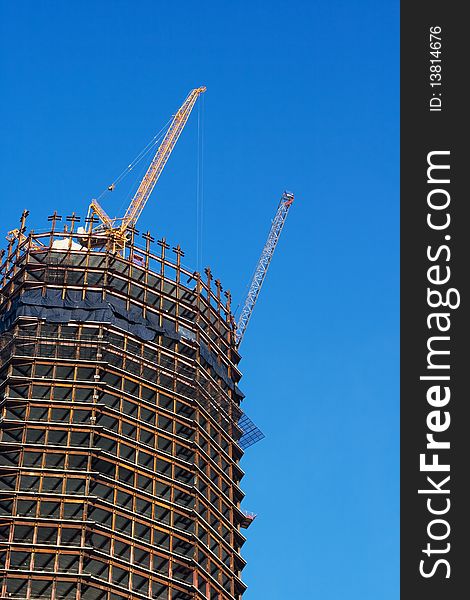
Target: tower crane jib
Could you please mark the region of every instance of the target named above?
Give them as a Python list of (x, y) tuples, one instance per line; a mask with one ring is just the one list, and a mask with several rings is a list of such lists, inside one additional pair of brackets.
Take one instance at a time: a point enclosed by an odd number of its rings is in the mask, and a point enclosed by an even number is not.
[(238, 346), (241, 342), (252, 314), (268, 269), (273, 255), (286, 220), (289, 209), (295, 199), (293, 193), (285, 191), (282, 196), (275, 216), (273, 220), (269, 234), (259, 260), (245, 300), (243, 308), (238, 321), (235, 336), (236, 343)]
[(114, 238), (123, 243), (125, 239), (127, 230), (136, 224), (172, 152), (181, 133), (185, 126), (199, 95), (206, 91), (206, 87), (202, 86), (191, 91), (184, 102), (175, 115), (150, 165), (122, 219), (111, 219), (100, 205), (97, 200), (92, 200), (90, 207), (90, 212), (96, 215), (101, 222), (101, 229), (112, 234)]

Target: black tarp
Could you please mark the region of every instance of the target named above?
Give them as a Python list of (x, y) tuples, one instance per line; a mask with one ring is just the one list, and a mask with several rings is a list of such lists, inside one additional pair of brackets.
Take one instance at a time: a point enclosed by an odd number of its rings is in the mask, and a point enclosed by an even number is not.
[(177, 331), (169, 324), (164, 327), (159, 326), (157, 315), (150, 315), (145, 319), (139, 309), (126, 310), (125, 300), (110, 295), (104, 302), (99, 292), (87, 292), (85, 299), (81, 299), (81, 291), (68, 291), (63, 300), (61, 290), (48, 289), (45, 296), (41, 295), (41, 290), (29, 290), (14, 300), (10, 309), (0, 317), (0, 333), (9, 329), (11, 325), (18, 317), (23, 316), (33, 317), (55, 323), (67, 323), (71, 321), (109, 323), (133, 334), (144, 340), (153, 340), (157, 334), (163, 334), (173, 339), (178, 339)]
[[(171, 339), (176, 340), (180, 339), (180, 335), (171, 321), (167, 321), (163, 327), (158, 324), (159, 316), (149, 311), (144, 318), (141, 309), (135, 308), (127, 311), (125, 300), (112, 295), (107, 296), (106, 301), (101, 300), (101, 292), (87, 291), (85, 299), (82, 299), (80, 290), (68, 290), (63, 299), (61, 290), (48, 288), (44, 297), (40, 289), (28, 290), (13, 300), (11, 308), (0, 316), (0, 333), (9, 330), (12, 324), (17, 318), (22, 316), (33, 317), (53, 323), (67, 323), (71, 321), (86, 322), (108, 323), (129, 332), (146, 341), (154, 340), (155, 336), (161, 334)], [(216, 356), (211, 353), (205, 344), (201, 343), (200, 348), (201, 356), (227, 384), (233, 390), (234, 384), (228, 376), (225, 368), (218, 364)], [(183, 338), (188, 335), (183, 333)]]
[[(64, 299), (61, 291), (48, 288), (44, 297), (41, 290), (29, 290), (14, 299), (10, 309), (0, 316), (0, 334), (8, 330), (18, 317), (24, 316), (37, 318), (52, 323), (67, 323), (71, 321), (108, 323), (129, 332), (143, 340), (153, 340), (156, 335), (162, 334), (168, 338), (176, 340), (180, 338), (180, 334), (176, 332), (173, 324), (169, 322), (162, 328), (158, 323), (158, 315), (149, 312), (144, 319), (141, 309), (136, 308), (126, 311), (126, 302), (122, 299), (110, 294), (104, 302), (100, 292), (87, 291), (85, 299), (81, 298), (81, 291), (68, 290)], [(200, 355), (227, 384), (241, 400), (245, 395), (228, 376), (225, 368), (219, 364), (216, 357), (202, 341), (200, 345)], [(264, 436), (246, 415), (242, 415), (239, 424), (244, 433), (239, 441), (240, 447), (245, 448), (259, 440)]]

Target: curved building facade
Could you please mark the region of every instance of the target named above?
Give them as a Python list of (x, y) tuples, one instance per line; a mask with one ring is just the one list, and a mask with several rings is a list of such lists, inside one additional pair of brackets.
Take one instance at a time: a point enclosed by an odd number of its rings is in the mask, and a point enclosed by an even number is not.
[(184, 252), (146, 234), (139, 248), (134, 231), (126, 249), (117, 251), (90, 233), (74, 231), (77, 219), (72, 216), (64, 229), (57, 214), (52, 216), (49, 232), (26, 234), (24, 214), (20, 232), (10, 242), (1, 267), (0, 327), (0, 597), (11, 599), (40, 598), (46, 600), (113, 600), (153, 598), (157, 600), (240, 600), (245, 589), (240, 575), (245, 563), (239, 552), (245, 540), (240, 530), (252, 520), (239, 508), (244, 495), (238, 486), (243, 475), (239, 463), (248, 434), (243, 429), (237, 352), (229, 296), (207, 268), (203, 275), (186, 270), (181, 263)]

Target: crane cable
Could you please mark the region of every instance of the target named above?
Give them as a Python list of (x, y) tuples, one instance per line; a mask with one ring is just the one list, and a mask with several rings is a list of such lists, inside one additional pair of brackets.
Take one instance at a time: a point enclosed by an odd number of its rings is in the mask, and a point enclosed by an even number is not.
[(167, 122), (145, 147), (142, 149), (136, 157), (121, 173), (97, 198), (98, 201), (109, 192), (113, 191), (118, 184), (139, 164), (160, 141), (164, 136), (173, 118), (170, 118)]
[(197, 168), (196, 195), (197, 199), (196, 206), (196, 266), (198, 271), (201, 272), (202, 262), (202, 245), (203, 223), (204, 199), (203, 189), (204, 179), (204, 164), (203, 160), (204, 148), (204, 97), (202, 100), (202, 109), (200, 101), (198, 104), (197, 149)]

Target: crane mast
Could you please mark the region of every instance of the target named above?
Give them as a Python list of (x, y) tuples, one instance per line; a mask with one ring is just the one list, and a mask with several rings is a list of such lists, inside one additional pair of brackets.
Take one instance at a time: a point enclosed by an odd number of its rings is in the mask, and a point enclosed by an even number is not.
[(244, 305), (237, 324), (235, 336), (236, 345), (240, 345), (253, 311), (273, 255), (286, 220), (290, 207), (294, 201), (294, 197), (293, 193), (285, 191), (283, 194), (279, 203), (267, 240), (260, 257), (245, 300)]
[(143, 210), (156, 184), (181, 133), (185, 126), (199, 95), (207, 91), (204, 86), (192, 90), (175, 115), (139, 187), (122, 219), (111, 219), (95, 198), (90, 204), (90, 212), (96, 215), (102, 223), (100, 227), (111, 233), (116, 240), (124, 242), (127, 230), (135, 225)]

